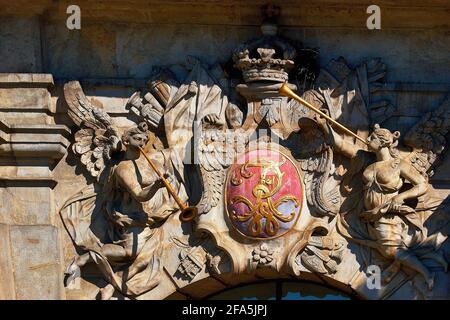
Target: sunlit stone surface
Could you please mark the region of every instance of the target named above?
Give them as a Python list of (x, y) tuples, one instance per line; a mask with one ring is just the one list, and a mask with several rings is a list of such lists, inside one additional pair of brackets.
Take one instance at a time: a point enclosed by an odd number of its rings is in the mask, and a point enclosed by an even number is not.
[[(450, 159), (446, 151), (450, 123), (450, 25), (448, 0), (420, 1), (377, 1), (381, 9), (381, 30), (366, 29), (366, 5), (353, 1), (276, 1), (268, 8), (265, 1), (198, 1), (194, 4), (184, 1), (77, 1), (81, 11), (81, 30), (70, 30), (66, 27), (68, 1), (0, 1), (0, 245), (0, 299), (355, 299), (449, 299), (450, 223)], [(367, 146), (317, 118), (316, 113), (295, 99), (278, 94), (284, 80), (303, 99), (369, 142)], [(149, 161), (161, 172), (183, 205), (196, 207), (199, 214), (189, 221), (180, 221), (180, 206), (150, 165)], [(242, 188), (231, 177), (250, 150), (259, 150), (266, 158), (252, 157), (252, 167), (235, 178), (250, 174)], [(263, 196), (278, 189), (272, 199), (275, 203), (284, 196), (293, 196), (271, 209)], [(251, 202), (232, 205), (238, 195)]]

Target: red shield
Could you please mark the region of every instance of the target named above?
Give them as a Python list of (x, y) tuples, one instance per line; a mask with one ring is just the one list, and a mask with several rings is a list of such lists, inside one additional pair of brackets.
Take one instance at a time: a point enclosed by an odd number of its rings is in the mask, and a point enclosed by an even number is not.
[(296, 223), (300, 214), (303, 194), (301, 180), (296, 167), (290, 158), (275, 150), (263, 149), (246, 152), (230, 167), (227, 178), (225, 195), (227, 214), (236, 230), (246, 237), (257, 239), (268, 239), (278, 237), (289, 231)]

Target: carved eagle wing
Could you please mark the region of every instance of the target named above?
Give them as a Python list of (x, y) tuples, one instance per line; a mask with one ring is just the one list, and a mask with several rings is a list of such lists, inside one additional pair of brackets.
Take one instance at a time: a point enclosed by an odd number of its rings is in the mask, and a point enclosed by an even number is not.
[(240, 130), (228, 132), (219, 130), (204, 130), (199, 140), (198, 155), (203, 186), (203, 194), (197, 206), (200, 213), (207, 213), (220, 202), (223, 191), (223, 184), (225, 180), (226, 170), (234, 161), (237, 150), (243, 150), (245, 145), (245, 140), (244, 135), (239, 134)]
[(121, 150), (121, 145), (119, 135), (117, 130), (114, 126), (112, 120), (108, 114), (102, 110), (93, 107), (85, 95), (78, 81), (72, 81), (64, 84), (64, 95), (69, 108), (67, 113), (70, 117), (79, 128), (75, 135), (75, 142), (72, 147), (73, 152), (80, 157), (80, 160), (92, 177), (99, 179), (100, 175), (107, 164), (111, 160), (112, 152)]

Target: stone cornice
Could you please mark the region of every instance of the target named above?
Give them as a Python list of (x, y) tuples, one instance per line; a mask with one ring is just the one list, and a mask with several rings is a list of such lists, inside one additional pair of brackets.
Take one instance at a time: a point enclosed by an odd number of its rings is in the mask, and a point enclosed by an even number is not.
[(66, 154), (66, 150), (70, 143), (64, 136), (68, 136), (71, 132), (66, 126), (62, 125), (8, 125), (4, 120), (0, 120), (0, 156), (8, 156), (34, 158), (41, 158), (43, 157), (51, 159), (59, 160)]
[(43, 74), (1, 73), (0, 79), (0, 181), (8, 181), (8, 183), (18, 183), (22, 185), (27, 182), (40, 183), (46, 183), (53, 188), (55, 184), (51, 168), (64, 157), (70, 144), (69, 140), (70, 130), (65, 125), (55, 124), (53, 119), (54, 109), (51, 102), (49, 88), (54, 86), (52, 74)]
[[(259, 0), (253, 1), (221, 1), (213, 0), (193, 1), (129, 0), (125, 1), (113, 0), (105, 0), (95, 1), (79, 0), (75, 2), (81, 7), (83, 20), (86, 24), (90, 21), (101, 22), (158, 24), (182, 24), (235, 25), (259, 26), (261, 22), (261, 12), (260, 7), (268, 2)], [(374, 1), (336, 0), (306, 0), (302, 1), (286, 0), (275, 0), (270, 3), (280, 6), (282, 11), (280, 25), (291, 27), (332, 27), (365, 28), (367, 16), (366, 9)], [(446, 29), (450, 28), (450, 3), (445, 0), (434, 0), (425, 2), (416, 0), (411, 1), (405, 0), (396, 1), (388, 0), (375, 1), (382, 11), (382, 28), (442, 28)], [(66, 10), (68, 5), (74, 4), (73, 1), (61, 1), (41, 0), (33, 1), (17, 0), (13, 2), (0, 0), (2, 11), (0, 15), (19, 16), (40, 16), (48, 20), (65, 20), (67, 16)]]
[(34, 87), (44, 87), (48, 88), (54, 86), (53, 76), (50, 74), (28, 73), (0, 73), (0, 87), (5, 86), (12, 87), (10, 86), (19, 87), (24, 86), (28, 86), (32, 85)]

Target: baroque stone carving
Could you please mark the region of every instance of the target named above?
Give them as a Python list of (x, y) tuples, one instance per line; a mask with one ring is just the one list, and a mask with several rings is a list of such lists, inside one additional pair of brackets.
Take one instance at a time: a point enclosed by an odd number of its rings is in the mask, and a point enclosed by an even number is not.
[[(421, 261), (421, 257), (433, 259), (442, 265), (446, 271), (448, 265), (439, 247), (446, 238), (440, 231), (430, 236), (424, 226), (421, 214), (434, 207), (431, 201), (418, 200), (431, 192), (426, 180), (407, 158), (402, 160), (396, 145), (401, 134), (397, 131), (393, 133), (375, 124), (373, 133), (368, 137), (368, 151), (345, 142), (335, 131), (321, 120), (319, 120), (326, 134), (330, 135), (331, 143), (337, 151), (359, 162), (352, 165), (362, 167), (363, 193), (363, 209), (359, 214), (360, 219), (367, 225), (368, 232), (363, 243), (375, 248), (386, 258), (393, 261), (385, 280), (389, 281), (402, 264), (420, 273), (425, 279), (430, 290), (434, 287), (434, 276)], [(405, 202), (409, 200), (421, 201), (420, 206), (413, 208)], [(406, 190), (401, 190), (406, 181), (412, 186)], [(360, 239), (351, 237), (355, 242)]]
[[(225, 270), (232, 274), (251, 273), (267, 267), (281, 273), (299, 276), (306, 271), (333, 278), (351, 285), (351, 280), (365, 267), (376, 262), (375, 258), (364, 253), (374, 248), (382, 262), (383, 285), (387, 286), (405, 268), (422, 276), (431, 291), (435, 277), (428, 264), (447, 271), (447, 262), (440, 248), (448, 236), (448, 205), (437, 194), (427, 179), (445, 150), (447, 133), (450, 128), (448, 100), (432, 114), (427, 115), (406, 133), (402, 142), (400, 132), (380, 127), (375, 121), (382, 123), (392, 116), (394, 107), (386, 100), (373, 101), (372, 95), (384, 82), (387, 67), (378, 59), (370, 60), (353, 69), (340, 57), (316, 74), (310, 69), (297, 72), (297, 52), (303, 49), (276, 34), (276, 24), (264, 24), (262, 37), (239, 46), (232, 58), (235, 67), (242, 74), (233, 78), (220, 67), (211, 68), (195, 58), (187, 57), (187, 77), (179, 80), (170, 70), (162, 70), (149, 81), (149, 90), (142, 98), (139, 90), (128, 99), (127, 106), (136, 124), (128, 128), (118, 128), (108, 114), (92, 106), (77, 81), (66, 83), (64, 90), (70, 116), (77, 126), (73, 151), (86, 171), (96, 181), (68, 199), (61, 211), (63, 222), (80, 254), (70, 264), (67, 271), (70, 282), (88, 262), (97, 265), (108, 285), (100, 290), (102, 299), (111, 298), (116, 292), (132, 299), (148, 293), (160, 284), (162, 270), (171, 237), (181, 235), (191, 239), (200, 233), (208, 235), (206, 242), (193, 244), (188, 241), (176, 247), (178, 262), (172, 277), (178, 272), (192, 282), (205, 273), (219, 275)], [(280, 86), (289, 81), (294, 71), (298, 83), (300, 75), (306, 77), (302, 83), (314, 83), (297, 91), (302, 98), (366, 140), (367, 145), (335, 129), (325, 120), (296, 100), (279, 94)], [(183, 202), (197, 206), (199, 215), (186, 226), (177, 219), (180, 209), (141, 153), (140, 147), (165, 175)], [(352, 269), (348, 262), (356, 254), (359, 265)], [(207, 241), (214, 244), (216, 252), (210, 252), (204, 248)], [(355, 245), (361, 253), (352, 253)], [(297, 85), (288, 84), (293, 91)]]
[(251, 263), (258, 265), (270, 265), (274, 260), (274, 250), (270, 248), (269, 248), (267, 244), (263, 243), (259, 248), (255, 248), (252, 253), (252, 256)]
[[(74, 259), (67, 272), (71, 276), (79, 268), (89, 263), (96, 263), (110, 285), (100, 290), (103, 299), (109, 299), (116, 290), (127, 296), (137, 296), (153, 288), (158, 284), (161, 270), (159, 259), (161, 255), (163, 232), (159, 227), (177, 208), (161, 181), (148, 166), (140, 154), (139, 147), (144, 147), (149, 142), (148, 127), (145, 122), (126, 130), (120, 138), (118, 132), (107, 114), (91, 106), (82, 92), (78, 82), (69, 82), (65, 87), (66, 100), (69, 106), (69, 115), (80, 128), (75, 137), (76, 142), (73, 146), (74, 153), (80, 156), (80, 161), (93, 177), (97, 177), (98, 181), (95, 187), (88, 186), (66, 202), (61, 211), (63, 221), (75, 244), (85, 252)], [(176, 187), (178, 192), (183, 198), (184, 190), (175, 175), (180, 163), (175, 154), (167, 150), (148, 150), (150, 156), (160, 167)], [(122, 271), (124, 265), (128, 268)], [(116, 155), (119, 159), (113, 159)]]
[(329, 235), (326, 227), (325, 229), (327, 234), (323, 235), (313, 235), (308, 239), (307, 244), (303, 252), (297, 256), (297, 264), (302, 265), (313, 272), (316, 272), (322, 274), (333, 274), (337, 272), (337, 268), (343, 257), (345, 242), (340, 239), (335, 235)]
[(203, 250), (197, 248), (189, 250), (184, 250), (180, 253), (180, 257), (181, 261), (178, 271), (188, 277), (192, 280), (201, 271), (205, 264), (204, 254)]

